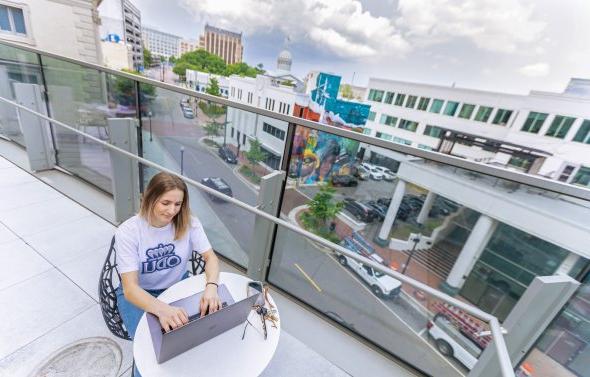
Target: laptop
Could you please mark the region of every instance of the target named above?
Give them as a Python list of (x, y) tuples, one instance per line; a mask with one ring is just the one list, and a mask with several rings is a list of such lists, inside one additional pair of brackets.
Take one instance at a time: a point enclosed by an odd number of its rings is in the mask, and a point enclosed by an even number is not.
[(260, 294), (252, 295), (236, 303), (225, 285), (221, 284), (218, 288), (218, 294), (222, 302), (222, 308), (216, 312), (200, 317), (199, 303), (203, 291), (177, 301), (170, 303), (170, 305), (184, 308), (189, 316), (189, 322), (185, 325), (169, 332), (164, 332), (157, 317), (150, 313), (146, 313), (147, 320), (158, 364), (162, 363), (239, 325), (244, 323)]

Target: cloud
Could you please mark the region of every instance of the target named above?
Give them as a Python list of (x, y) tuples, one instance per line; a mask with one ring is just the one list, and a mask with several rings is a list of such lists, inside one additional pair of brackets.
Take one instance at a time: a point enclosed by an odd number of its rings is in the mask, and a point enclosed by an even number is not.
[(296, 1), (278, 0), (182, 0), (183, 6), (191, 11), (194, 16), (202, 21), (208, 21), (212, 24), (238, 31), (242, 31), (247, 35), (258, 33), (267, 34), (278, 31), (290, 37), (291, 41), (298, 43), (313, 42), (317, 48), (326, 49), (342, 57), (354, 58), (369, 57), (379, 55), (404, 55), (411, 49), (409, 44), (394, 25), (393, 20), (383, 17), (378, 17), (363, 9), (361, 2), (357, 0), (300, 0)]
[(398, 9), (399, 15), (395, 24), (404, 30), (405, 36), (416, 43), (425, 44), (439, 43), (458, 38), (465, 38), (471, 40), (478, 48), (491, 51), (508, 53), (517, 51), (520, 47), (530, 45), (538, 41), (542, 36), (546, 24), (533, 19), (533, 5), (525, 5), (525, 0), (399, 0)]
[(548, 63), (540, 63), (532, 64), (521, 67), (518, 71), (522, 74), (529, 77), (543, 77), (548, 76), (550, 72), (550, 67)]

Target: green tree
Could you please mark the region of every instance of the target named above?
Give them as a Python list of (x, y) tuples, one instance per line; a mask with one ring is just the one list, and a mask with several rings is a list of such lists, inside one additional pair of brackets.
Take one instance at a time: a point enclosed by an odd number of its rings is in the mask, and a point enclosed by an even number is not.
[(151, 52), (146, 48), (144, 46), (143, 53), (144, 65), (145, 67), (149, 67), (152, 65), (153, 61)]
[(219, 81), (215, 78), (211, 78), (209, 87), (206, 89), (206, 93), (210, 94), (211, 95), (217, 96), (219, 97), (221, 95), (219, 85)]
[(226, 76), (234, 74), (242, 76), (247, 76), (254, 77), (258, 74), (265, 73), (260, 63), (256, 67), (252, 67), (245, 63), (239, 63), (227, 65), (223, 59), (216, 55), (210, 53), (203, 49), (199, 49), (197, 50), (188, 52), (182, 55), (180, 58), (176, 59), (176, 64), (173, 71), (182, 78), (186, 75), (186, 69)]
[[(124, 106), (135, 106), (135, 81), (122, 77), (108, 76), (112, 78), (109, 82), (111, 83), (111, 92), (116, 102)], [(142, 84), (140, 87), (140, 99), (142, 106), (142, 113), (147, 113), (149, 107), (156, 96), (156, 89), (154, 86), (147, 84)], [(141, 76), (140, 72), (124, 69), (122, 71), (135, 75)]]
[(220, 136), (222, 124), (216, 122), (216, 121), (213, 121), (206, 123), (204, 127), (203, 127), (208, 137), (209, 136)]
[(340, 93), (343, 98), (351, 100), (354, 99), (354, 94), (352, 88), (349, 84), (345, 84), (341, 86)]
[(226, 68), (224, 75), (226, 76), (235, 75), (251, 77), (255, 77), (259, 74), (265, 72), (257, 67), (252, 67), (242, 61), (241, 63), (230, 64)]
[(173, 72), (179, 76), (181, 80), (185, 80), (186, 74), (186, 70), (188, 69), (193, 70), (197, 70), (197, 68), (186, 62), (182, 61), (177, 61), (177, 62), (173, 68)]
[(246, 158), (250, 163), (252, 167), (256, 166), (258, 163), (266, 158), (266, 153), (263, 152), (261, 147), (262, 143), (257, 139), (250, 141), (250, 146), (249, 150), (245, 154)]
[(168, 63), (175, 64), (177, 60), (177, 58), (173, 55), (171, 55), (168, 60), (170, 62)]
[(336, 190), (332, 187), (326, 185), (321, 186), (320, 190), (308, 204), (309, 210), (302, 215), (301, 219), (303, 224), (306, 229), (321, 236), (333, 242), (339, 242), (339, 239), (335, 233), (330, 230), (330, 224), (343, 207), (344, 202), (334, 202), (333, 197)]

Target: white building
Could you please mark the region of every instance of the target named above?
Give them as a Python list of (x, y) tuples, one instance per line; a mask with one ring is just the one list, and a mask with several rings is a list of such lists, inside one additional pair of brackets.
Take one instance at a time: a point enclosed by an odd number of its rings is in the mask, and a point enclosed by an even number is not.
[(102, 21), (100, 29), (100, 35), (101, 39), (107, 39), (109, 35), (117, 35), (129, 46), (132, 52), (133, 68), (138, 70), (144, 66), (143, 57), (142, 28), (141, 23), (141, 11), (128, 0), (103, 0), (100, 4), (99, 9)]
[(200, 92), (205, 92), (209, 87), (211, 83), (211, 79), (216, 79), (219, 87), (221, 96), (227, 98), (229, 91), (229, 80), (227, 77), (198, 71), (188, 70), (187, 68), (186, 73), (186, 83), (188, 86), (190, 88)]
[(179, 57), (179, 45), (182, 38), (172, 34), (159, 31), (152, 28), (144, 27), (142, 31), (143, 35), (143, 40), (144, 46), (150, 51), (153, 56), (168, 58), (171, 56)]
[(12, 1), (0, 0), (0, 5), (6, 9), (5, 15), (7, 23), (0, 22), (0, 39), (23, 44), (61, 55), (94, 63), (102, 64), (102, 56), (99, 42), (97, 4), (101, 1), (91, 0), (68, 1), (30, 0), (26, 1)]
[(132, 52), (130, 46), (122, 42), (118, 43), (109, 41), (101, 41), (101, 46), (103, 57), (103, 64), (108, 67), (114, 69), (118, 70), (125, 69), (129, 70), (133, 68)]
[(177, 57), (181, 56), (185, 53), (197, 50), (199, 47), (199, 42), (195, 40), (181, 39), (180, 38), (178, 45), (178, 53)]
[(532, 91), (527, 95), (518, 95), (404, 82), (372, 78), (369, 83), (366, 101), (371, 104), (371, 113), (364, 133), (383, 139), (425, 149), (434, 150), (474, 160), (541, 175), (568, 183), (590, 186), (590, 97), (577, 94), (588, 88), (587, 80), (571, 80), (569, 92), (553, 93)]

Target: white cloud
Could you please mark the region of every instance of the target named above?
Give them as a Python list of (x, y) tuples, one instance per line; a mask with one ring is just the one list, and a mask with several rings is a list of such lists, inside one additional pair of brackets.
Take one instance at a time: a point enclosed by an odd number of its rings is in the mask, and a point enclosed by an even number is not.
[(550, 68), (549, 64), (540, 62), (542, 63), (537, 63), (524, 66), (519, 69), (518, 72), (526, 76), (531, 77), (543, 77), (548, 76), (550, 72)]
[(539, 40), (545, 27), (544, 23), (533, 19), (533, 5), (525, 5), (525, 0), (400, 0), (398, 7), (399, 17), (396, 21), (396, 25), (404, 29), (407, 37), (416, 42), (423, 44), (430, 44), (449, 40), (460, 37), (469, 39), (478, 47), (485, 50), (500, 52), (513, 52), (524, 46), (532, 44)]
[(364, 10), (360, 0), (300, 0), (296, 1), (278, 0), (182, 0), (184, 5), (199, 19), (231, 30), (242, 31), (246, 34), (281, 32), (290, 37), (293, 42), (305, 42), (309, 39), (319, 48), (325, 48), (340, 56), (354, 58), (381, 55), (402, 55), (410, 51), (410, 46), (394, 25), (392, 20), (384, 17), (377, 17)]

